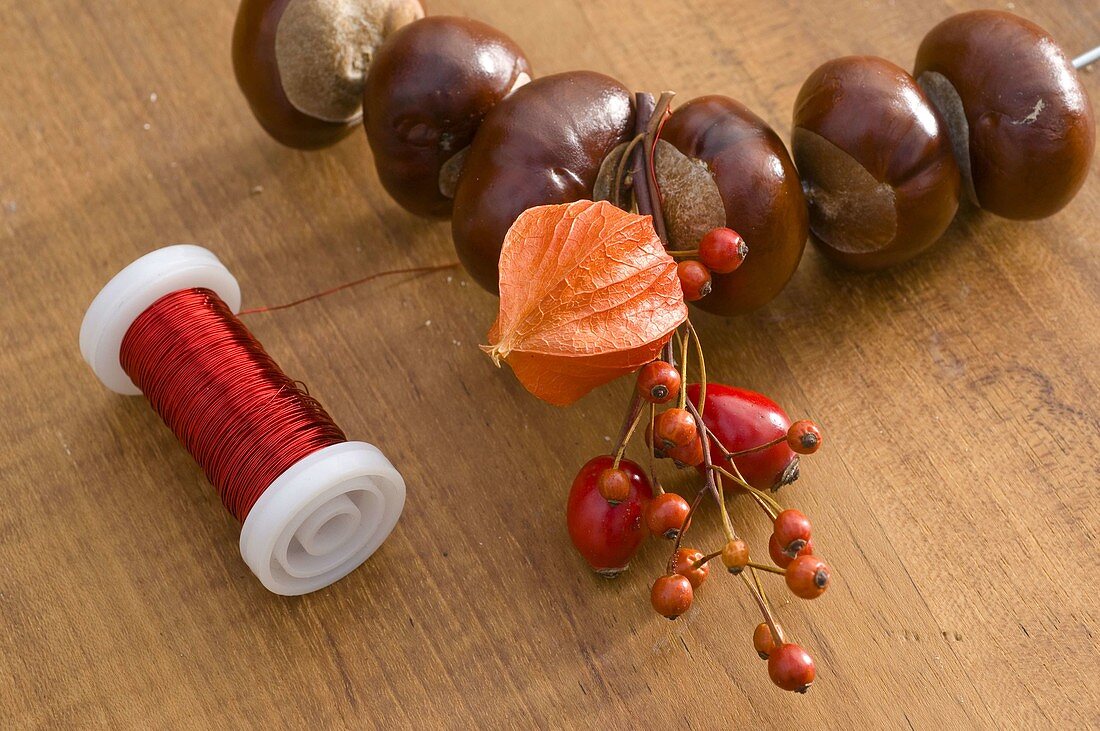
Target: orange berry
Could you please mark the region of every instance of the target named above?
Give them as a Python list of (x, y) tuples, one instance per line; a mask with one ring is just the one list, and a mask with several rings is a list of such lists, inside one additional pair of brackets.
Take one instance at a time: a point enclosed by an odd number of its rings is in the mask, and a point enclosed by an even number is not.
[(679, 371), (669, 363), (662, 361), (654, 361), (640, 368), (636, 384), (637, 390), (641, 398), (651, 403), (658, 404), (665, 404), (680, 394), (681, 378)]
[(704, 552), (691, 548), (681, 547), (676, 552), (673, 564), (673, 572), (686, 577), (690, 582), (693, 589), (697, 589), (706, 579), (709, 573), (709, 567), (706, 563), (694, 568), (694, 563), (705, 556)]
[(651, 500), (645, 511), (645, 519), (650, 532), (655, 535), (674, 540), (681, 530), (690, 511), (690, 506), (686, 500), (678, 494), (665, 492)]
[(749, 560), (749, 549), (745, 541), (739, 539), (735, 539), (727, 542), (722, 550), (721, 557), (723, 563), (731, 574), (738, 574), (742, 572)]
[(687, 409), (673, 408), (664, 411), (657, 415), (654, 425), (654, 433), (658, 444), (667, 450), (688, 445), (696, 438), (698, 434), (696, 422), (693, 416)]
[(677, 272), (683, 293), (684, 300), (690, 302), (699, 300), (708, 295), (712, 288), (712, 280), (710, 270), (701, 262), (694, 260), (680, 261), (677, 267)]
[(774, 637), (769, 626), (766, 622), (762, 622), (756, 628), (753, 634), (753, 644), (754, 648), (761, 659), (767, 660), (776, 647)]
[(821, 559), (812, 555), (806, 555), (795, 558), (787, 568), (785, 577), (786, 583), (791, 592), (803, 599), (814, 599), (824, 593), (828, 587), (830, 579), (830, 571), (827, 564)]
[(820, 448), (822, 441), (820, 429), (812, 420), (805, 419), (794, 422), (788, 430), (786, 440), (791, 450), (799, 454), (807, 455), (815, 453)]
[(770, 653), (768, 660), (768, 667), (769, 675), (774, 684), (785, 690), (804, 693), (810, 688), (815, 676), (815, 669), (812, 657), (801, 647), (791, 643), (787, 643), (780, 646)]
[(622, 469), (610, 467), (600, 472), (597, 478), (597, 489), (603, 498), (613, 505), (620, 503), (628, 497), (631, 489), (631, 481), (629, 475)]
[(669, 619), (675, 619), (690, 608), (693, 600), (693, 591), (691, 583), (688, 578), (679, 574), (670, 574), (658, 578), (654, 583), (651, 590), (651, 603), (655, 611)]
[(742, 237), (730, 228), (720, 227), (710, 231), (703, 236), (699, 244), (699, 260), (712, 271), (723, 274), (730, 273), (736, 270), (744, 260), (748, 252), (748, 248)]

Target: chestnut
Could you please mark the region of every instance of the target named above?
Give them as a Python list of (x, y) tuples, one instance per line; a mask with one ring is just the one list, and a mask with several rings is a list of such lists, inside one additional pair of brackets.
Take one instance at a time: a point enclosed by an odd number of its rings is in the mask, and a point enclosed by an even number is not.
[(714, 274), (711, 293), (694, 304), (707, 311), (723, 315), (743, 314), (767, 303), (781, 291), (799, 264), (807, 236), (807, 207), (795, 168), (781, 139), (765, 122), (740, 103), (728, 97), (713, 95), (694, 99), (675, 109), (665, 124), (661, 137), (672, 149), (659, 143), (654, 167), (662, 193), (665, 220), (673, 249), (695, 249), (703, 235), (712, 229), (725, 226), (737, 231), (748, 245), (748, 254), (743, 264), (730, 274)]
[(856, 269), (879, 269), (904, 262), (927, 248), (941, 236), (958, 210), (960, 176), (943, 123), (913, 78), (903, 69), (884, 59), (866, 56), (851, 56), (827, 61), (806, 79), (795, 102), (791, 148), (808, 202), (813, 242), (829, 257)]
[(451, 213), (454, 188), (465, 152), (486, 113), (509, 93), (530, 80), (531, 68), (521, 49), (509, 37), (490, 26), (467, 18), (436, 16), (414, 21), (395, 32), (381, 47), (370, 65), (363, 96), (364, 125), (380, 180), (389, 194), (405, 209), (422, 216), (445, 217)]
[(496, 105), (486, 115), (471, 144), (454, 197), (452, 232), (458, 256), (472, 277), (488, 291), (497, 293), (499, 257), (505, 234), (520, 213), (537, 205), (565, 203), (592, 197), (593, 186), (605, 156), (633, 134), (633, 106), (630, 92), (613, 78), (594, 72), (578, 70), (535, 79)]
[(979, 207), (1011, 219), (1039, 219), (1053, 214), (1070, 202), (1087, 176), (1095, 143), (1095, 123), (1088, 95), (1072, 63), (1048, 33), (1033, 23), (1005, 11), (983, 10), (954, 15), (933, 28), (922, 41), (916, 57), (914, 75), (947, 124), (967, 194)]
[(350, 133), (361, 117), (362, 86), (374, 53), (388, 35), (401, 26), (425, 15), (420, 0), (241, 0), (234, 29), (232, 48), (233, 63), (237, 81), (259, 123), (274, 139), (292, 148), (313, 149), (329, 146)]

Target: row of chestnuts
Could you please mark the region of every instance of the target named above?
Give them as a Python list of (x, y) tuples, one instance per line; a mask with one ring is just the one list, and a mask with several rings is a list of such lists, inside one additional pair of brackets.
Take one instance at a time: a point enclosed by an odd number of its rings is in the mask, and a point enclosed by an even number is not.
[[(696, 305), (723, 316), (744, 313), (768, 303), (784, 287), (800, 262), (807, 233), (827, 256), (855, 269), (878, 269), (906, 261), (932, 245), (952, 222), (963, 194), (986, 210), (1012, 219), (1050, 216), (1069, 202), (1087, 175), (1095, 142), (1095, 123), (1087, 94), (1067, 57), (1044, 30), (1020, 17), (998, 10), (956, 14), (933, 29), (920, 44), (913, 76), (883, 58), (856, 56), (830, 60), (806, 79), (795, 104), (790, 151), (765, 122), (728, 96), (705, 96), (680, 105), (664, 120), (655, 146), (654, 172), (671, 249), (692, 249), (708, 231), (727, 227), (740, 233), (753, 255), (734, 271), (713, 273)], [(316, 148), (336, 143), (362, 120), (382, 185), (399, 204), (416, 215), (450, 219), (457, 253), (474, 280), (493, 293), (497, 288), (497, 262), (505, 234), (520, 212), (533, 206), (612, 197), (607, 181), (636, 135), (636, 102), (622, 83), (596, 72), (574, 71), (532, 80), (532, 69), (519, 45), (497, 29), (463, 17), (426, 17), (420, 0), (242, 0), (234, 33), (233, 58), (238, 81), (262, 126), (278, 140), (293, 147)], [(688, 273), (702, 283), (699, 266), (687, 264)]]

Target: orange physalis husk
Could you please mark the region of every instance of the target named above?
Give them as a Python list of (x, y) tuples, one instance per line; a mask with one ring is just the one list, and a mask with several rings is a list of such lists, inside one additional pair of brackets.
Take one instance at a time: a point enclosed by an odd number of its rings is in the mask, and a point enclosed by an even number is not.
[(534, 207), (521, 214), (506, 234), (499, 262), (500, 307), (498, 317), (488, 335), (490, 346), (482, 346), (497, 365), (506, 360), (524, 387), (537, 397), (557, 406), (570, 404), (594, 388), (633, 371), (656, 358), (677, 327), (686, 320), (687, 311), (673, 258), (667, 254), (653, 227), (651, 218), (626, 212), (606, 202), (579, 201), (569, 204)]

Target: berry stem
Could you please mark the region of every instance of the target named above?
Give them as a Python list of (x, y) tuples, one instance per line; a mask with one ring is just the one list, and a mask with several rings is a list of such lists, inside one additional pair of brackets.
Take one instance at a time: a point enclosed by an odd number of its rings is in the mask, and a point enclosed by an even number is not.
[(620, 430), (619, 436), (617, 440), (613, 464), (613, 468), (618, 468), (619, 464), (628, 442), (636, 427), (642, 412), (643, 399), (634, 389), (627, 415)]
[(765, 443), (746, 449), (735, 452), (731, 452), (726, 455), (729, 458), (755, 453), (786, 442), (787, 438), (786, 433), (784, 435)]
[[(764, 620), (768, 625), (775, 643), (777, 647), (785, 643), (782, 631), (775, 619), (762, 588), (759, 583), (756, 573), (751, 568), (749, 572), (742, 572), (740, 575), (756, 601), (762, 613)], [(748, 573), (753, 573), (753, 580), (749, 580)]]
[(696, 354), (697, 359), (699, 363), (698, 367), (700, 372), (699, 382), (700, 386), (699, 403), (698, 408), (701, 416), (705, 411), (707, 388), (707, 380), (704, 353), (701, 341), (690, 319), (689, 318), (686, 322), (690, 335), (694, 341)]
[(785, 575), (786, 571), (785, 569), (765, 564), (762, 564), (751, 561), (749, 561), (746, 565), (752, 568), (781, 575)]
[(704, 555), (692, 563), (692, 570), (697, 569), (711, 560), (718, 557), (722, 554), (722, 550), (720, 548), (718, 551)]
[(773, 520), (776, 514), (782, 511), (782, 506), (770, 496), (748, 484), (741, 475), (735, 464), (731, 460), (730, 464), (734, 467), (736, 474), (716, 465), (712, 468), (717, 472), (738, 484), (738, 486), (746, 490), (760, 501)]
[[(649, 440), (648, 459), (648, 470), (651, 483), (656, 491), (656, 495), (664, 494), (664, 490), (656, 474), (655, 438), (651, 437)], [(656, 411), (656, 405), (650, 402), (649, 409), (649, 434), (653, 435)]]
[(674, 573), (673, 569), (675, 561), (675, 557), (680, 547), (684, 535), (690, 526), (691, 521), (695, 512), (707, 491), (707, 487), (703, 487), (697, 493), (690, 506), (689, 511), (685, 518), (681, 527), (677, 534), (668, 563), (668, 569), (669, 573)]
[(714, 477), (714, 466), (711, 461), (710, 442), (708, 431), (696, 406), (689, 400), (684, 404), (695, 420), (699, 437), (702, 442), (702, 448), (706, 485), (718, 503), (727, 540), (733, 540), (737, 537), (727, 512), (722, 490)]
[[(681, 360), (680, 370), (682, 383), (686, 384), (688, 381), (688, 342), (687, 333), (682, 337), (678, 330), (675, 337), (680, 348)], [(684, 409), (687, 398), (687, 388), (681, 387), (679, 397), (679, 408)]]
[(699, 254), (699, 249), (692, 249), (688, 250), (667, 250), (666, 253), (673, 257), (692, 258), (697, 258)]

